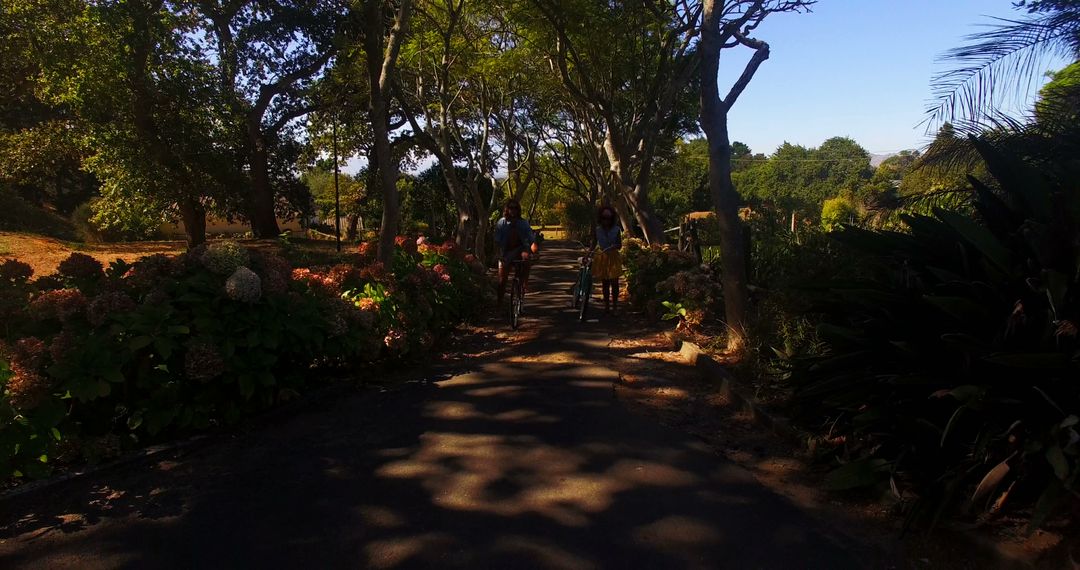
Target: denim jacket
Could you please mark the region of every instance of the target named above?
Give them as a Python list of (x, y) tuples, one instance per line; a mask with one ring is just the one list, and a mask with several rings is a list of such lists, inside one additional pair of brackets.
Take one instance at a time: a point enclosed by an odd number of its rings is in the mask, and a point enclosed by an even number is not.
[(498, 245), (500, 250), (505, 251), (509, 241), (512, 227), (516, 229), (521, 241), (522, 246), (527, 247), (531, 246), (535, 240), (531, 226), (523, 219), (519, 218), (513, 223), (505, 218), (501, 218), (495, 223), (494, 234), (494, 240)]

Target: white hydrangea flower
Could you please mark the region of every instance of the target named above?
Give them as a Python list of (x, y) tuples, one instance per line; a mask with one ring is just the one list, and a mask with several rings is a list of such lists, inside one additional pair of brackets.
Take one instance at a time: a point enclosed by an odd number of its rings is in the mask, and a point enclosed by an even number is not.
[(261, 297), (262, 290), (260, 277), (256, 273), (245, 267), (239, 267), (230, 275), (225, 284), (225, 290), (228, 297), (233, 300), (248, 303), (253, 303), (258, 301)]
[(239, 268), (246, 266), (250, 260), (247, 250), (237, 243), (232, 241), (222, 241), (209, 244), (201, 257), (202, 264), (212, 272), (224, 275), (232, 274)]

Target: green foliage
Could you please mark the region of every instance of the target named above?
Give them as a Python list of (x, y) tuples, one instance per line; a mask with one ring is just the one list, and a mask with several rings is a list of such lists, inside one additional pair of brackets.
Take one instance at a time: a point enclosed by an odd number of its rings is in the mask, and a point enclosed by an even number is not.
[[(80, 142), (81, 133), (65, 107), (42, 100), (37, 80), (43, 67), (41, 46), (48, 36), (57, 32), (56, 20), (78, 11), (78, 4), (64, 0), (49, 0), (40, 2), (6, 2), (0, 6), (0, 76), (5, 77), (0, 92), (0, 191), (13, 190), (35, 207), (47, 208), (65, 217), (78, 204), (88, 199), (97, 187), (96, 181), (81, 168), (84, 155)], [(0, 208), (0, 221), (6, 214), (16, 221), (23, 219), (7, 208)], [(64, 237), (51, 232), (54, 237)]]
[(229, 194), (236, 189), (237, 171), (229, 166), (230, 156), (223, 146), (227, 122), (219, 115), (220, 102), (216, 97), (216, 79), (193, 38), (197, 21), (180, 12), (180, 7), (121, 4), (82, 5), (53, 23), (54, 14), (39, 14), (41, 22), (28, 31), (39, 45), (41, 71), (38, 83), (44, 101), (67, 108), (80, 133), (76, 143), (82, 151), (82, 166), (101, 180), (101, 199), (94, 202), (93, 224), (109, 239), (131, 239), (154, 234), (163, 220), (174, 215), (177, 201), (186, 198), (214, 197), (221, 212), (234, 203)]
[(1034, 113), (1037, 120), (1044, 123), (1049, 122), (1061, 123), (1070, 121), (1075, 123), (1080, 105), (1080, 60), (1052, 74), (1051, 80), (1044, 85), (1039, 94), (1039, 100), (1036, 104)]
[(803, 217), (816, 216), (827, 198), (843, 193), (858, 195), (866, 191), (874, 172), (870, 165), (868, 152), (851, 139), (842, 137), (833, 137), (823, 142), (820, 147), (810, 148), (784, 143), (765, 161), (752, 163), (750, 167), (733, 174), (733, 180), (741, 194), (753, 202), (767, 204), (782, 210), (800, 212)]
[[(676, 141), (672, 155), (659, 158), (654, 169), (652, 181), (652, 195), (656, 212), (664, 220), (667, 227), (677, 226), (684, 215), (694, 211), (708, 211), (714, 209), (708, 186), (708, 150), (707, 141), (704, 137)], [(739, 165), (738, 159), (743, 157), (733, 152), (733, 165)], [(746, 146), (736, 142), (733, 146), (738, 145)]]
[(443, 172), (442, 166), (434, 163), (431, 167), (418, 174), (404, 194), (403, 203), (403, 220), (413, 223), (426, 223), (425, 234), (429, 240), (449, 239), (457, 229), (457, 211)]
[[(44, 476), (58, 461), (97, 460), (150, 441), (235, 422), (248, 415), (294, 397), (318, 383), (319, 368), (363, 365), (381, 358), (397, 358), (430, 350), (438, 336), (475, 312), (490, 286), (454, 245), (418, 248), (403, 239), (393, 274), (378, 264), (340, 264), (334, 267), (292, 270), (284, 259), (262, 250), (248, 250), (227, 242), (216, 242), (178, 257), (153, 256), (131, 264), (118, 261), (105, 270), (91, 258), (77, 254), (62, 263), (58, 274), (30, 282), (30, 267), (14, 262), (0, 263), (0, 331), (7, 346), (0, 365), (0, 478)], [(238, 292), (229, 284), (241, 272), (258, 287)]]
[(574, 200), (569, 200), (555, 205), (554, 210), (557, 223), (564, 228), (568, 239), (586, 242), (591, 241), (595, 225), (595, 210), (591, 205)]
[(1013, 86), (1030, 85), (1032, 80), (1045, 69), (1044, 64), (1052, 56), (1063, 55), (1075, 59), (1080, 50), (1080, 3), (1073, 0), (1022, 0), (1014, 3), (1014, 8), (1025, 9), (1027, 16), (996, 19), (981, 31), (966, 37), (967, 43), (946, 53), (943, 59), (954, 62), (958, 67), (940, 73), (933, 79), (934, 103), (928, 114), (929, 120), (946, 121), (959, 118), (978, 123), (1001, 116), (997, 109), (1002, 95)]
[[(96, 198), (77, 208), (72, 215), (72, 222), (81, 237), (88, 241), (128, 241), (151, 240), (159, 238), (162, 225), (167, 219), (161, 211), (168, 208), (153, 200)], [(107, 180), (102, 187), (107, 196), (113, 180)]]
[(660, 317), (664, 320), (685, 319), (688, 313), (687, 309), (680, 303), (669, 301), (664, 301), (660, 304), (668, 311)]
[[(623, 239), (622, 253), (624, 264), (624, 275), (630, 302), (633, 306), (644, 309), (650, 316), (659, 317), (662, 301), (683, 302), (681, 298), (669, 298), (671, 293), (685, 294), (688, 285), (685, 274), (678, 286), (672, 280), (668, 297), (662, 297), (659, 288), (661, 284), (681, 273), (695, 268), (697, 264), (692, 254), (656, 244), (646, 245), (636, 238)], [(700, 322), (702, 306), (691, 306), (698, 311), (695, 324)], [(701, 301), (705, 296), (702, 291)]]
[[(333, 169), (324, 167), (332, 165), (321, 165), (325, 168), (316, 168), (307, 171), (301, 177), (301, 181), (306, 185), (314, 200), (316, 215), (321, 219), (328, 218), (332, 219), (335, 211), (334, 174)], [(339, 173), (338, 186), (341, 215), (346, 216), (368, 214), (362, 207), (366, 192), (362, 173), (355, 176), (344, 173)]]
[(1014, 149), (988, 143), (990, 137), (972, 140), (996, 180), (996, 190), (971, 177), (975, 199), (976, 218), (938, 209), (931, 215), (904, 215), (908, 233), (845, 228), (834, 236), (851, 249), (875, 257), (864, 278), (834, 284), (820, 309), (828, 316), (817, 329), (827, 353), (800, 362), (795, 377), (800, 386), (798, 403), (806, 418), (829, 423), (832, 434), (844, 437), (835, 454), (873, 467), (874, 477), (860, 477), (847, 487), (891, 480), (898, 488), (915, 492), (911, 517), (930, 522), (962, 512), (980, 512), (1009, 492), (1013, 506), (1036, 504), (1030, 526), (1039, 527), (1060, 503), (1080, 489), (1080, 436), (1076, 428), (1080, 350), (1077, 327), (1080, 317), (1077, 234), (1080, 206), (1070, 188), (1074, 177), (1051, 178), (1022, 161)]
[(848, 198), (841, 196), (836, 197), (825, 200), (821, 212), (821, 225), (827, 231), (838, 229), (841, 224), (852, 223), (856, 214), (855, 206)]

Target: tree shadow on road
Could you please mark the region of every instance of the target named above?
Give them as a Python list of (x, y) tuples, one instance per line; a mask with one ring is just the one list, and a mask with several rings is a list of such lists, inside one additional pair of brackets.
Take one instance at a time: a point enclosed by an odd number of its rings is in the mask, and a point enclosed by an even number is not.
[(630, 413), (615, 395), (620, 375), (610, 355), (611, 329), (618, 324), (577, 323), (557, 296), (537, 296), (524, 327), (536, 327), (530, 334), (491, 329), (503, 346), (443, 365), (433, 364), (421, 381), (398, 384), (397, 389), (374, 389), (328, 401), (324, 408), (167, 460), (61, 486), (46, 499), (26, 497), (7, 503), (0, 519), (0, 566), (156, 567), (581, 568), (831, 568), (864, 567), (861, 550), (790, 503), (759, 485), (747, 471), (720, 459), (703, 442)]

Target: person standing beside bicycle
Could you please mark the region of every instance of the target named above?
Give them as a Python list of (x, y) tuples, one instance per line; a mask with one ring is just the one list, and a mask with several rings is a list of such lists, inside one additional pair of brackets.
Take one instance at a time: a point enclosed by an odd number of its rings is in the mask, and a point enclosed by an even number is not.
[(522, 261), (518, 274), (518, 278), (526, 289), (529, 271), (529, 260), (531, 255), (538, 253), (538, 247), (532, 230), (528, 222), (521, 218), (521, 205), (516, 199), (509, 199), (504, 206), (503, 215), (496, 223), (494, 229), (494, 240), (498, 249), (498, 276), (499, 280), (498, 297), (498, 306), (502, 305), (511, 266), (516, 261)]
[(622, 271), (622, 263), (620, 251), (621, 245), (621, 229), (616, 222), (616, 214), (613, 208), (609, 206), (602, 206), (598, 212), (595, 232), (597, 253), (593, 256), (592, 267), (593, 280), (601, 280), (605, 311), (616, 311), (619, 294), (619, 281)]

